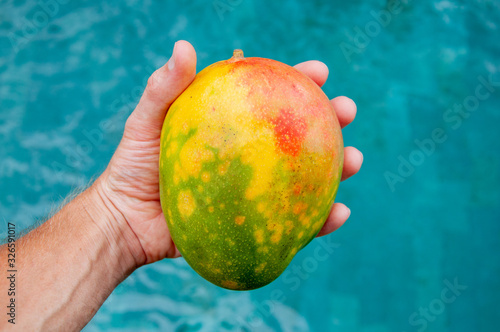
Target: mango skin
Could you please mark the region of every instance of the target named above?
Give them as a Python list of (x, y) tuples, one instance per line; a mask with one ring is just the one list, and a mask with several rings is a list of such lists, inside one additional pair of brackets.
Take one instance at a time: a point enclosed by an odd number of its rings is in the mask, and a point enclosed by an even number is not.
[(234, 290), (249, 290), (267, 285), (278, 277), (290, 263), (295, 254), (312, 240), (323, 226), (333, 204), (341, 177), (343, 162), (343, 145), (341, 129), (330, 100), (311, 79), (289, 66), (273, 60), (261, 58), (234, 58), (218, 62), (201, 71), (190, 85), (171, 106), (165, 119), (161, 137), (160, 169), (160, 192), (162, 208), (174, 243), (190, 266), (205, 279), (221, 287)]

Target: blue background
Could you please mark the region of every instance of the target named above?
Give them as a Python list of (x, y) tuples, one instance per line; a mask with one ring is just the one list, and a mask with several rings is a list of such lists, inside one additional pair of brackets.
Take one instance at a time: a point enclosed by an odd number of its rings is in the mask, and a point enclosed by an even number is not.
[[(315, 58), (328, 64), (331, 74), (323, 90), (330, 96), (347, 95), (357, 102), (359, 112), (354, 123), (343, 131), (346, 145), (355, 145), (364, 153), (365, 163), (359, 174), (341, 185), (338, 198), (352, 209), (351, 219), (342, 228), (322, 241), (316, 240), (298, 254), (282, 277), (264, 288), (247, 293), (222, 290), (200, 278), (182, 259), (166, 260), (138, 269), (113, 292), (85, 331), (357, 331), (368, 332), (403, 331), (497, 331), (500, 289), (500, 141), (499, 137), (500, 99), (500, 2), (483, 0), (457, 1), (295, 1), (278, 2), (258, 0), (172, 1), (134, 1), (107, 2), (66, 0), (47, 8), (34, 1), (2, 1), (0, 7), (0, 237), (6, 236), (6, 221), (14, 221), (21, 230), (46, 217), (72, 189), (87, 183), (104, 169), (119, 141), (125, 121), (140, 96), (148, 76), (169, 58), (175, 40), (188, 39), (198, 52), (198, 70), (214, 62), (231, 57), (233, 48), (242, 48), (247, 56), (267, 57), (291, 64)], [(446, 138), (430, 144), (434, 130), (442, 129)], [(117, 125), (107, 131), (100, 128), (104, 120), (111, 120)], [(391, 2), (399, 9), (381, 18), (379, 11), (391, 9)], [(449, 283), (462, 285), (453, 293)], [(493, 81), (488, 91), (481, 81)], [(454, 105), (462, 106), (462, 113), (453, 112)], [(414, 140), (426, 142), (426, 152)]]

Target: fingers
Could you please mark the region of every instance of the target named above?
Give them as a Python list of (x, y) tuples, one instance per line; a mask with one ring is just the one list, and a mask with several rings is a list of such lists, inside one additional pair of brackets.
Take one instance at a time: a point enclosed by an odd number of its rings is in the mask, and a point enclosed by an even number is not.
[[(356, 115), (357, 109), (356, 105), (352, 99), (342, 96), (333, 99), (332, 104), (339, 120), (342, 129), (353, 121)], [(361, 152), (357, 149), (353, 147), (346, 147), (344, 150), (344, 160), (343, 171), (341, 180), (343, 181), (348, 178), (357, 173), (360, 169), (362, 165), (363, 161), (363, 156)]]
[(304, 74), (308, 76), (317, 84), (321, 87), (326, 81), (328, 77), (329, 71), (327, 66), (323, 63), (319, 61), (313, 60), (311, 61), (307, 61), (296, 65), (294, 68), (298, 70)]
[(333, 206), (331, 211), (323, 227), (318, 234), (317, 237), (320, 237), (328, 234), (336, 230), (342, 226), (346, 222), (349, 217), (351, 213), (350, 209), (342, 203), (335, 203)]
[[(330, 233), (341, 227), (348, 219), (351, 213), (350, 209), (342, 203), (335, 203), (323, 227), (320, 231), (317, 236), (322, 236)], [(355, 103), (349, 98), (341, 96), (333, 99), (332, 104), (336, 112), (340, 124), (342, 128), (351, 123), (355, 118), (357, 109)], [(343, 171), (341, 179), (343, 181), (355, 174), (360, 170), (363, 162), (363, 155), (359, 150), (353, 147), (345, 147), (344, 152), (344, 160)]]
[(148, 83), (139, 103), (127, 122), (126, 129), (129, 135), (133, 135), (135, 139), (148, 140), (159, 138), (165, 115), (170, 105), (184, 90), (194, 79), (196, 72), (196, 54), (192, 45), (186, 41), (178, 41), (175, 46), (171, 57), (165, 65), (154, 72), (149, 79)]
[(342, 175), (341, 180), (342, 182), (357, 173), (360, 169), (362, 165), (363, 161), (363, 154), (357, 149), (353, 147), (345, 147), (344, 152), (344, 162)]
[(357, 113), (357, 109), (356, 105), (353, 100), (347, 97), (341, 96), (332, 99), (332, 104), (338, 118), (340, 124), (342, 128), (343, 128), (349, 124), (353, 121)]
[[(350, 209), (342, 203), (335, 203), (323, 227), (320, 231), (317, 236), (319, 237), (330, 233), (336, 230), (342, 226), (349, 217), (351, 213)], [(341, 180), (343, 181), (353, 175), (357, 173), (361, 167), (363, 160), (363, 156), (360, 151), (353, 147), (346, 147), (344, 151), (344, 163), (343, 172)]]

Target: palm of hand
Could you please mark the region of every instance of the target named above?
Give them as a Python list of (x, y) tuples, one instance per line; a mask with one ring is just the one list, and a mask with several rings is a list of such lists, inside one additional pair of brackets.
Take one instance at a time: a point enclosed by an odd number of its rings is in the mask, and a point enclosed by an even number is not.
[(111, 162), (109, 168), (108, 183), (115, 196), (114, 203), (124, 216), (138, 239), (146, 256), (146, 263), (154, 262), (165, 257), (177, 257), (179, 254), (170, 236), (162, 211), (160, 202), (159, 183), (158, 162), (160, 147), (160, 137), (154, 140), (142, 142), (125, 135)]
[[(178, 257), (179, 253), (171, 237), (161, 209), (159, 189), (159, 158), (161, 129), (166, 112), (173, 101), (189, 84), (195, 76), (196, 55), (191, 45), (186, 42), (177, 42), (173, 56), (165, 66), (157, 70), (148, 81), (148, 85), (137, 107), (127, 121), (122, 140), (105, 173), (103, 184), (106, 195), (122, 216), (135, 235), (146, 257), (146, 263), (150, 263), (166, 257)], [(350, 215), (349, 209), (340, 203), (336, 203), (320, 235), (328, 234), (342, 225)], [(339, 97), (332, 101), (342, 127), (351, 122), (356, 112), (354, 103), (349, 98)], [(318, 62), (305, 62), (295, 67), (309, 76), (320, 86), (326, 81), (328, 73), (326, 66)], [(354, 148), (346, 148), (343, 179), (355, 174), (360, 168), (362, 161), (362, 154)]]

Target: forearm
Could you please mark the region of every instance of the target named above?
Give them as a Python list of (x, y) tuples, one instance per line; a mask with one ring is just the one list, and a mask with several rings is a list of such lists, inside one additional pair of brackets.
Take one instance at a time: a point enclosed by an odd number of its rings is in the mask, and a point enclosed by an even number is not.
[[(17, 265), (16, 298), (19, 308), (15, 327), (21, 330), (61, 330), (68, 331), (81, 329), (91, 318), (116, 286), (137, 267), (138, 253), (130, 252), (127, 243), (133, 235), (105, 199), (99, 192), (98, 184), (95, 184), (68, 204), (51, 219), (16, 242), (17, 248), (16, 261)], [(4, 244), (0, 250), (2, 271), (7, 271), (7, 248)], [(0, 280), (1, 298), (5, 298), (8, 280), (4, 276)], [(0, 322), (0, 330), (9, 323), (4, 316)]]

